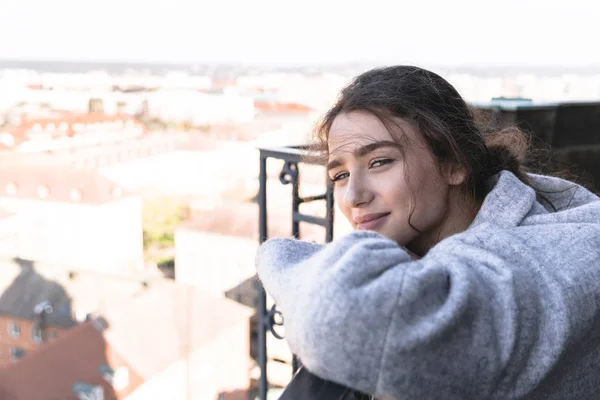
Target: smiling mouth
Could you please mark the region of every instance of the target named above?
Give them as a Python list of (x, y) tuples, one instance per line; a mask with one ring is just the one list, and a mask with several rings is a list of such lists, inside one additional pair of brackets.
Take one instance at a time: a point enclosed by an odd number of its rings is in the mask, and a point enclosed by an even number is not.
[(368, 215), (357, 219), (356, 224), (356, 230), (375, 230), (381, 226), (385, 222), (386, 218), (391, 214), (389, 213), (382, 213), (378, 214)]

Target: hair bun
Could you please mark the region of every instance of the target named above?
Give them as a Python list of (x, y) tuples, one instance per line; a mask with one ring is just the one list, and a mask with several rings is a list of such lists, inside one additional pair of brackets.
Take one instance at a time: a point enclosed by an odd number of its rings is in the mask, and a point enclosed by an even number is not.
[(507, 170), (513, 172), (516, 176), (520, 177), (525, 174), (520, 170), (526, 161), (529, 148), (529, 141), (523, 132), (515, 128), (507, 128), (502, 130), (489, 133), (485, 135), (485, 140), (488, 156), (485, 174), (489, 177), (494, 175), (503, 170)]

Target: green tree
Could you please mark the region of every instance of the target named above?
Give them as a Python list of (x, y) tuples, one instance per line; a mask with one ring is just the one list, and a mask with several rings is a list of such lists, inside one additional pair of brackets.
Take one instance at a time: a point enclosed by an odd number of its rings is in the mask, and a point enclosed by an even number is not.
[(189, 217), (189, 207), (182, 201), (176, 198), (170, 197), (156, 197), (144, 200), (143, 209), (143, 237), (144, 247), (147, 257), (153, 259), (165, 250), (174, 247), (174, 234), (175, 230), (180, 223)]

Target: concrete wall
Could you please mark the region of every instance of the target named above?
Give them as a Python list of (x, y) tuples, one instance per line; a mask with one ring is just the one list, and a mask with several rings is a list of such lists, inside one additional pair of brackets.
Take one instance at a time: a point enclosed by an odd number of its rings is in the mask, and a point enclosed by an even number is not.
[(226, 392), (244, 391), (249, 388), (250, 378), (250, 369), (248, 331), (248, 323), (241, 323), (232, 326), (218, 337), (193, 353), (189, 358), (189, 362), (183, 358), (170, 366), (160, 374), (149, 379), (141, 386), (128, 396), (125, 400), (167, 399), (180, 400), (219, 400), (219, 394)]
[(17, 215), (10, 215), (0, 219), (0, 257), (9, 257), (13, 256), (18, 245), (18, 235), (19, 219)]
[(17, 214), (19, 222), (17, 226), (17, 243), (13, 255), (26, 259), (56, 263), (62, 265), (113, 273), (141, 269), (143, 265), (142, 207), (140, 197), (129, 197), (118, 201), (97, 205), (65, 203), (40, 200), (29, 200), (0, 197), (0, 206)]
[(254, 260), (258, 245), (255, 240), (241, 237), (227, 236), (209, 232), (179, 228), (175, 234), (175, 257), (176, 281), (180, 283), (192, 284), (201, 287), (207, 291), (221, 296), (228, 290), (234, 287), (255, 274)]

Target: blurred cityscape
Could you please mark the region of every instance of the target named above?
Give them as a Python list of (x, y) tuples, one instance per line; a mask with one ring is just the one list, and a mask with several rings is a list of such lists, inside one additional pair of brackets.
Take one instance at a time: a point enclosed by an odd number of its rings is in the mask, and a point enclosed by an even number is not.
[[(306, 144), (312, 126), (351, 78), (375, 65), (363, 64), (283, 68), (222, 64), (175, 65), (108, 63), (28, 62), (0, 60), (0, 365), (0, 399), (15, 400), (54, 399), (254, 399), (259, 377), (256, 342), (254, 255), (258, 244), (258, 148)], [(497, 97), (526, 98), (538, 103), (595, 100), (600, 98), (600, 68), (492, 68), (433, 68), (455, 85), (470, 103), (486, 103)], [(282, 163), (268, 164), (269, 236), (290, 236), (290, 188), (278, 184)], [(269, 337), (269, 384), (283, 388), (291, 377), (291, 355), (284, 342)], [(325, 185), (323, 170), (306, 167), (302, 172), (304, 194), (318, 194)], [(303, 237), (321, 241), (324, 233), (318, 228), (303, 231)], [(336, 235), (350, 229), (343, 220), (335, 220)]]

